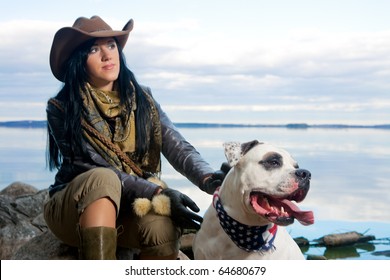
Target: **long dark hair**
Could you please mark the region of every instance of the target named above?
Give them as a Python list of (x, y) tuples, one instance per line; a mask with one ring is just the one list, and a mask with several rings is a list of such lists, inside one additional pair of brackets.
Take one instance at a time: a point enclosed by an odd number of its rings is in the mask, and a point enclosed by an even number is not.
[[(86, 42), (77, 49), (73, 53), (65, 65), (66, 69), (63, 86), (55, 98), (62, 102), (64, 106), (64, 131), (65, 139), (70, 147), (70, 158), (72, 162), (78, 151), (82, 151), (86, 148), (82, 144), (82, 129), (81, 125), (82, 109), (82, 101), (80, 91), (85, 89), (85, 85), (88, 80), (87, 72), (85, 67), (89, 52), (96, 39)], [(132, 71), (127, 67), (125, 57), (119, 44), (117, 43), (119, 53), (120, 65), (120, 69), (118, 78), (116, 82), (116, 86), (119, 92), (121, 104), (125, 106), (128, 112), (130, 112), (131, 102), (131, 97), (135, 92), (136, 98), (136, 104), (137, 108), (135, 112), (136, 138), (136, 157), (140, 160), (149, 148), (149, 141), (144, 141), (150, 138), (150, 132), (152, 128), (151, 121), (151, 110), (147, 99), (142, 88), (138, 83)], [(48, 127), (48, 150), (47, 158), (49, 169), (52, 170), (61, 166), (62, 160), (62, 156)], [(134, 85), (135, 90), (134, 92), (131, 83)]]

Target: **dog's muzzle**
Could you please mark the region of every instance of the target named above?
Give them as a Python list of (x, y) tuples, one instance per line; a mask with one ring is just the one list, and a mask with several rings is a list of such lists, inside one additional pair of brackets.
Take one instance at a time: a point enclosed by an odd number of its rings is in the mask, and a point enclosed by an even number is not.
[(314, 216), (312, 211), (301, 211), (298, 206), (291, 201), (294, 201), (298, 203), (304, 200), (309, 190), (310, 186), (311, 173), (307, 170), (303, 169), (297, 169), (294, 174), (295, 176), (295, 184), (297, 184), (297, 188), (291, 193), (283, 197), (277, 197), (259, 192), (252, 192), (250, 195), (250, 202), (255, 212), (260, 215), (265, 217), (271, 222), (276, 224), (285, 226), (293, 223), (296, 218), (302, 225), (309, 225), (314, 223)]
[(287, 199), (295, 201), (299, 203), (300, 202), (304, 200), (309, 190), (310, 186), (311, 174), (308, 170), (302, 169), (298, 169), (295, 171), (295, 175), (298, 183), (298, 189), (291, 194), (289, 195)]

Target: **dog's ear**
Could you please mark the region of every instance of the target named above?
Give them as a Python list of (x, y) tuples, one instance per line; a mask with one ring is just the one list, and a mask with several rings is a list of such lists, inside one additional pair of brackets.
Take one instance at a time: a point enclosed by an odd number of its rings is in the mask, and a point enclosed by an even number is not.
[(224, 148), (224, 152), (229, 164), (231, 167), (235, 166), (240, 159), (242, 155), (241, 144), (240, 142), (227, 142), (223, 144)]
[(255, 140), (248, 142), (244, 143), (236, 142), (227, 142), (223, 144), (224, 148), (225, 155), (231, 167), (235, 166), (241, 158), (244, 155), (251, 149), (255, 146), (261, 144), (263, 144), (262, 143), (256, 140)]
[(259, 144), (263, 144), (256, 140), (255, 140), (248, 142), (244, 143), (241, 145), (242, 155), (244, 155), (251, 149), (255, 146)]

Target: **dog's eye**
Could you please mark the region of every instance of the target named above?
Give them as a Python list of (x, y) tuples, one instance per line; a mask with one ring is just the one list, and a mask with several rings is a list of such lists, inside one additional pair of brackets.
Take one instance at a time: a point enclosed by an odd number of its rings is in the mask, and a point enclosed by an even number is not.
[(278, 167), (282, 165), (281, 164), (280, 161), (276, 160), (271, 160), (267, 162), (269, 163), (268, 164), (274, 167)]
[(280, 160), (278, 159), (270, 159), (266, 161), (264, 165), (267, 169), (276, 168), (278, 168), (282, 166), (282, 164)]
[(263, 165), (266, 170), (269, 170), (279, 168), (283, 165), (282, 160), (281, 160), (277, 158), (271, 158), (269, 159), (260, 161), (259, 164)]
[(266, 170), (269, 170), (279, 168), (283, 166), (283, 158), (280, 154), (276, 153), (268, 153), (263, 160), (259, 161), (259, 164), (263, 165)]

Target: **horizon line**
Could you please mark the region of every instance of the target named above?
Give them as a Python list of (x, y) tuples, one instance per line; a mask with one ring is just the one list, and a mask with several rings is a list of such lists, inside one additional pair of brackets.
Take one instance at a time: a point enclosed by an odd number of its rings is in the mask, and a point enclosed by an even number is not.
[[(185, 128), (219, 128), (250, 127), (282, 127), (294, 129), (317, 128), (371, 128), (390, 129), (390, 124), (382, 123), (384, 124), (374, 124), (370, 125), (358, 124), (328, 123), (329, 124), (310, 124), (302, 122), (296, 123), (293, 122), (284, 124), (265, 124), (235, 123), (218, 123), (212, 122), (208, 123), (202, 122), (173, 122), (174, 126)], [(0, 127), (17, 128), (41, 128), (46, 127), (47, 120), (16, 120), (14, 121), (0, 121)]]

